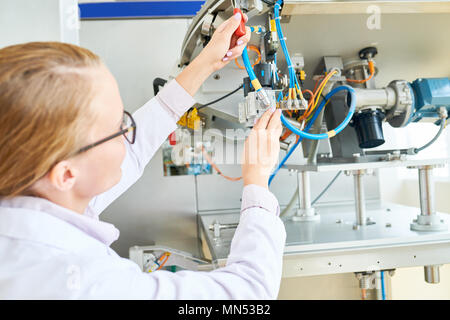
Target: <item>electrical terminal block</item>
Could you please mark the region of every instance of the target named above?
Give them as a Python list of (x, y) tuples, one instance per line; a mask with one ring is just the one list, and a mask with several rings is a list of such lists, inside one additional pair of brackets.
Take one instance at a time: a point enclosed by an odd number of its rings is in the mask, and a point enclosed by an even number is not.
[(267, 90), (262, 89), (262, 90), (257, 91), (257, 96), (261, 104), (266, 108), (270, 107), (271, 105), (271, 100), (270, 100), (266, 91)]
[(308, 102), (307, 100), (303, 98), (301, 101), (301, 109), (302, 109), (306, 110), (308, 107)]
[(306, 74), (304, 70), (300, 70), (300, 80), (303, 81), (306, 79)]
[[(269, 107), (278, 105), (277, 104), (275, 96), (281, 91), (278, 90), (261, 90), (258, 92), (249, 92), (247, 96), (243, 102), (239, 103), (238, 108), (239, 122), (244, 123), (248, 126), (253, 126), (255, 120), (259, 118)], [(261, 92), (265, 92), (263, 94), (264, 96), (261, 95)], [(265, 100), (261, 100), (260, 96), (261, 97)]]
[(293, 104), (292, 99), (289, 98), (288, 100), (287, 98), (286, 107), (288, 110), (292, 110), (293, 108)]
[(186, 114), (183, 114), (177, 123), (179, 125), (185, 127), (187, 124), (187, 116), (188, 112), (184, 113)]
[(287, 100), (283, 100), (279, 102), (279, 108), (283, 110), (306, 110), (308, 106), (307, 101), (303, 99), (304, 100), (293, 99), (289, 99)]
[(189, 129), (196, 130), (200, 129), (203, 123), (203, 122), (200, 116), (199, 116), (197, 108), (191, 109), (193, 110), (188, 111), (181, 117), (177, 123), (179, 125), (185, 127)]

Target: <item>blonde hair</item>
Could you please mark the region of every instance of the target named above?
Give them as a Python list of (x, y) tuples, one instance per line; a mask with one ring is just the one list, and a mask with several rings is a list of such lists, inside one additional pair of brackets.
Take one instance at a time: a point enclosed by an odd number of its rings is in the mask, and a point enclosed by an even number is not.
[(58, 162), (71, 156), (86, 143), (87, 132), (93, 117), (89, 106), (92, 99), (92, 78), (89, 68), (101, 66), (101, 62), (98, 56), (86, 49), (73, 45), (55, 42), (33, 42), (6, 47), (0, 50), (0, 198), (28, 194), (31, 186), (48, 172)]

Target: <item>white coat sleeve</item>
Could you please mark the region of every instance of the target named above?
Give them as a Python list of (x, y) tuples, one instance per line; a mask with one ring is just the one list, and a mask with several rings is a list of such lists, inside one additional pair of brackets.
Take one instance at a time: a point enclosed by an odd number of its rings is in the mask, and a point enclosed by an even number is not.
[(136, 139), (134, 144), (126, 144), (127, 150), (125, 158), (121, 166), (122, 172), (122, 177), (119, 183), (106, 192), (97, 196), (91, 200), (86, 214), (89, 216), (98, 216), (103, 210), (123, 193), (141, 177), (145, 167), (162, 144), (167, 138), (177, 127), (176, 123), (181, 116), (196, 102), (175, 80), (172, 80), (153, 98), (135, 112), (133, 116), (136, 122)]
[(279, 208), (277, 200), (271, 192), (264, 188), (254, 185), (244, 186), (241, 218), (232, 241), (230, 253), (225, 267), (209, 272), (181, 271), (174, 273), (167, 271), (157, 271), (150, 274), (142, 273), (134, 263), (130, 262), (126, 271), (111, 270), (110, 275), (105, 269), (101, 276), (104, 280), (96, 284), (97, 289), (95, 298), (168, 299), (275, 299), (278, 294), (282, 271), (282, 258), (286, 235), (284, 224), (277, 215)]

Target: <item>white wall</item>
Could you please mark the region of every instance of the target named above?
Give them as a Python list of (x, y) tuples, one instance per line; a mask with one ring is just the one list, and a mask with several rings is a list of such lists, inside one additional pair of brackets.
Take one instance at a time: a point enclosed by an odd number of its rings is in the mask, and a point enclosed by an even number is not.
[(59, 41), (59, 4), (57, 0), (43, 0), (39, 1), (31, 0), (2, 0), (0, 3), (0, 48), (8, 45), (31, 41)]
[(82, 21), (80, 31), (80, 45), (91, 50), (100, 56), (117, 79), (119, 87), (126, 109), (133, 111), (153, 97), (153, 80), (157, 77), (167, 78), (180, 55), (181, 47), (188, 25), (189, 19), (139, 19), (131, 20)]
[(15, 44), (34, 41), (61, 41), (73, 43), (77, 43), (78, 33), (76, 20), (78, 14), (76, 10), (77, 0), (0, 0), (0, 48), (10, 45)]

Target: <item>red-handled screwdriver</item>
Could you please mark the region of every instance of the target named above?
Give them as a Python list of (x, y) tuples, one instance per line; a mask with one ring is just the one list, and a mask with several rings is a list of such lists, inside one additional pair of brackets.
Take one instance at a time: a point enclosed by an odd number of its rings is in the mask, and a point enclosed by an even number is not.
[(237, 14), (235, 13), (240, 13), (241, 15), (241, 21), (239, 26), (234, 33), (237, 37), (241, 37), (246, 34), (245, 23), (244, 17), (242, 12), (239, 8), (235, 7), (233, 11), (233, 15)]

